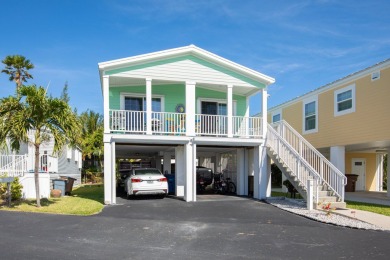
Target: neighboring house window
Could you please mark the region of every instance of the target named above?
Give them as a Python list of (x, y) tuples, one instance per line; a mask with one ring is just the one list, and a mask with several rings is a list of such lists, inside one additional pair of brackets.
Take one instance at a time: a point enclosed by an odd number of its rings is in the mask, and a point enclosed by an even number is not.
[(308, 99), (303, 102), (303, 119), (304, 117), (303, 124), (303, 129), (304, 129), (303, 133), (307, 134), (315, 132), (317, 132), (318, 118), (318, 100), (317, 96), (314, 98)]
[(352, 85), (335, 91), (334, 96), (335, 100), (334, 101), (335, 106), (334, 109), (334, 116), (338, 116), (350, 113), (355, 112), (355, 85)]
[(281, 115), (280, 114), (276, 114), (272, 116), (272, 123), (273, 123), (277, 122), (281, 120)]
[(377, 72), (373, 72), (371, 75), (371, 81), (374, 81), (380, 79), (380, 71), (375, 71)]

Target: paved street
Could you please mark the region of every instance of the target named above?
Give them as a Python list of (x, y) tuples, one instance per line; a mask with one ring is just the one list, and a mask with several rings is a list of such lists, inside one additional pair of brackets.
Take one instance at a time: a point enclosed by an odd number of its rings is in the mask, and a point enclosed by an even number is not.
[(124, 200), (118, 197), (118, 205), (106, 207), (101, 214), (89, 217), (65, 216), (0, 211), (0, 259), (179, 259), (348, 259), (388, 259), (390, 252), (390, 232), (361, 230), (338, 227), (315, 222), (278, 209), (270, 205), (257, 201), (233, 197), (230, 199), (208, 201), (204, 200), (194, 203), (187, 203), (173, 198)]

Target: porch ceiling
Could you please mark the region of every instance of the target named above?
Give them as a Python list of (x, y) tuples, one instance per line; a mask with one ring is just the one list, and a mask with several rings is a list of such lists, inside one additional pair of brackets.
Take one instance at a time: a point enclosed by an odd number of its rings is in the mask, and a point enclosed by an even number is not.
[[(110, 87), (137, 86), (141, 86), (145, 85), (145, 78), (138, 78), (118, 76), (110, 76)], [(255, 87), (251, 88), (247, 86), (238, 86), (234, 85), (233, 88), (233, 94), (244, 96), (249, 96), (261, 90)], [(227, 93), (227, 85), (221, 84), (214, 84), (197, 82), (196, 87), (203, 88), (210, 90)], [(152, 88), (158, 86), (170, 85), (179, 84), (185, 84), (185, 82), (179, 81), (172, 81), (156, 79), (152, 79)]]
[[(390, 148), (390, 140), (385, 140), (381, 141), (376, 141), (364, 143), (348, 145), (345, 146), (345, 151), (347, 152), (360, 153), (387, 153), (386, 149)], [(323, 154), (326, 156), (330, 156), (330, 147), (325, 147), (323, 148), (319, 148), (318, 150)]]

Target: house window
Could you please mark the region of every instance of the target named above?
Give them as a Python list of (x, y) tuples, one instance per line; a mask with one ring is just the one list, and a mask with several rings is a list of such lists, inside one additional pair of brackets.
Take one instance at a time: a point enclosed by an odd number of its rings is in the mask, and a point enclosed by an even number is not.
[(306, 134), (317, 132), (318, 128), (317, 129), (318, 121), (318, 100), (317, 95), (316, 97), (308, 99), (303, 102), (303, 119), (304, 117), (303, 124), (303, 133)]
[[(139, 111), (146, 111), (146, 97), (125, 97), (124, 100), (124, 109), (126, 110)], [(161, 112), (161, 98), (152, 98), (152, 111), (155, 112)]]
[(278, 114), (276, 114), (272, 116), (272, 123), (273, 123), (277, 122), (281, 120), (281, 116), (280, 113)]
[(377, 72), (373, 72), (371, 75), (371, 81), (374, 81), (380, 79), (380, 71), (375, 71)]
[(346, 114), (353, 112), (355, 112), (355, 85), (353, 85), (337, 90), (334, 94), (334, 104), (335, 102), (334, 112), (335, 116), (338, 116)]

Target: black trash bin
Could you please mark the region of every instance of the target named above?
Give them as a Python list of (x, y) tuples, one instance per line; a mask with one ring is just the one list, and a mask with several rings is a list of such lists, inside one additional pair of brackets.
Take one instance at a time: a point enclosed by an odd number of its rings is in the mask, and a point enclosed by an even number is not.
[(65, 176), (60, 176), (62, 180), (64, 180), (66, 184), (65, 187), (65, 195), (71, 195), (71, 194), (73, 187), (74, 182), (76, 179), (71, 177)]
[(355, 174), (346, 174), (347, 180), (347, 185), (345, 187), (345, 191), (348, 192), (355, 192), (356, 188), (356, 183), (359, 175)]

